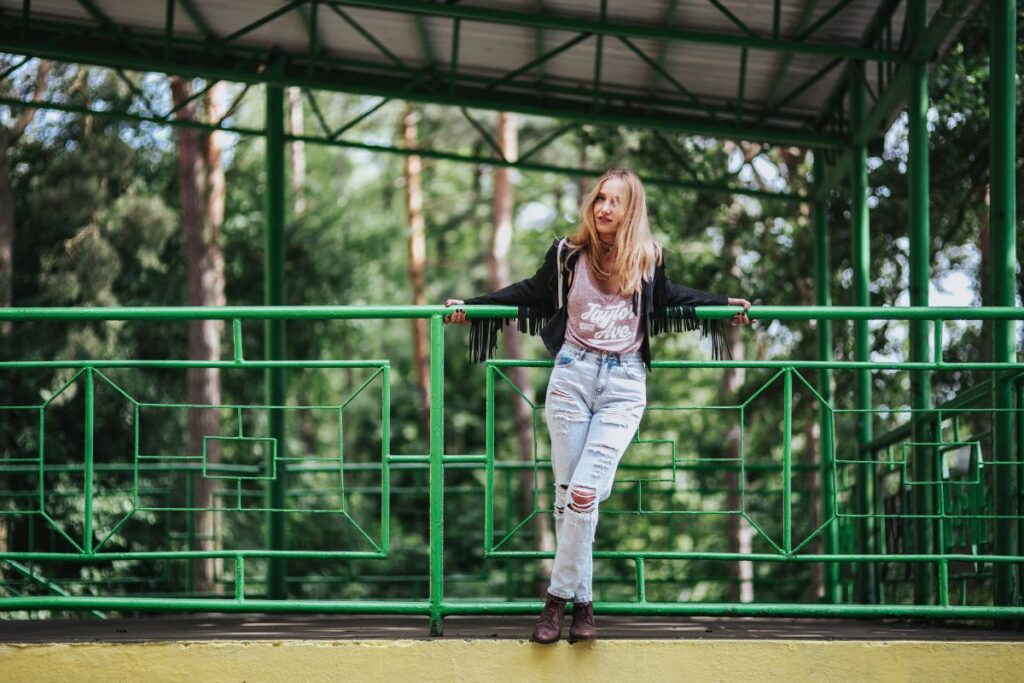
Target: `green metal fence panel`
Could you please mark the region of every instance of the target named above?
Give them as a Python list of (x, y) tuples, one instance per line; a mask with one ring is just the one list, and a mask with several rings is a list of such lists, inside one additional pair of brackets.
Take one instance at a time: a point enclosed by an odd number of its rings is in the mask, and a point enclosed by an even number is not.
[[(0, 610), (249, 611), (421, 614), (430, 617), (432, 634), (441, 635), (448, 614), (530, 614), (552, 548), (542, 546), (549, 507), (549, 454), (542, 405), (510, 380), (509, 368), (522, 366), (541, 380), (551, 361), (496, 359), (484, 365), (483, 453), (449, 453), (446, 448), (444, 307), (279, 307), (243, 308), (7, 309), (0, 319), (71, 324), (101, 320), (177, 324), (204, 318), (232, 320), (230, 360), (200, 362), (180, 359), (1, 359), (0, 384), (21, 372), (62, 378), (40, 401), (0, 405), (0, 425), (21, 440), (0, 458), (5, 545), (0, 552)], [(926, 360), (656, 361), (649, 384), (655, 397), (659, 383), (738, 366), (762, 375), (736, 403), (650, 404), (610, 498), (602, 508), (603, 530), (595, 555), (600, 612), (642, 614), (775, 615), (997, 619), (1024, 617), (1024, 606), (992, 602), (993, 581), (999, 567), (1021, 568), (1024, 556), (999, 551), (996, 531), (1008, 525), (1019, 534), (1020, 514), (997, 511), (993, 496), (1003, 468), (1021, 469), (1022, 462), (993, 454), (995, 421), (1011, 420), (1018, 441), (1024, 424), (1024, 364), (1017, 361), (967, 363), (944, 360), (943, 321), (999, 319), (1015, 327), (1024, 316), (1021, 308), (930, 308), (752, 307), (751, 316), (765, 320), (918, 320), (931, 326), (934, 351)], [(251, 360), (241, 346), (245, 321), (392, 320), (419, 317), (430, 320), (430, 413), (425, 454), (392, 453), (392, 367), (388, 359)], [(218, 367), (226, 379), (243, 381), (268, 369), (350, 373), (346, 391), (321, 404), (276, 402), (200, 405), (151, 395), (131, 372), (179, 373), (191, 367)], [(818, 383), (818, 372), (969, 371), (986, 378), (951, 400), (927, 407), (841, 407)], [(189, 410), (214, 411), (220, 425), (193, 454), (154, 425), (183, 424)], [(525, 456), (512, 448), (504, 420), (510, 401), (525, 401), (532, 417), (532, 451)], [(700, 450), (698, 434), (711, 411), (738, 435), (738, 453)], [(285, 447), (271, 427), (274, 412), (319, 435), (315, 449)], [(859, 420), (882, 418), (906, 423), (866, 443), (849, 441)], [(863, 566), (877, 567), (877, 605), (854, 595), (854, 578)], [(933, 572), (937, 582), (928, 604), (911, 604), (916, 568)], [(810, 575), (833, 566), (837, 589), (820, 597), (805, 595)], [(721, 601), (746, 581), (776, 596), (773, 602)], [(797, 405), (822, 429), (825, 453), (807, 449)], [(480, 538), (445, 532), (457, 522), (445, 510), (479, 518)], [(213, 590), (199, 591), (190, 578), (196, 562), (213, 562)], [(397, 575), (387, 567), (397, 558), (419, 558), (420, 571)], [(509, 317), (517, 311), (506, 307), (469, 307), (470, 316)], [(996, 405), (993, 386), (1009, 383), (1014, 389), (1012, 406)], [(216, 491), (208, 504), (199, 504), (193, 484), (209, 481)], [(282, 519), (282, 537), (266, 539), (267, 515)], [(934, 546), (921, 546), (916, 533), (922, 524), (936, 530)], [(775, 439), (766, 453), (747, 448), (754, 434)], [(650, 538), (630, 536), (629, 523), (648, 519)], [(731, 307), (703, 307), (698, 316), (724, 318), (733, 314)], [(746, 548), (729, 547), (736, 528), (750, 532)], [(873, 524), (869, 553), (858, 537), (866, 518)], [(212, 536), (202, 539), (196, 520), (212, 514)], [(876, 494), (865, 505), (857, 498), (867, 476)], [(930, 424), (927, 440), (910, 428), (916, 420)], [(121, 430), (97, 429), (119, 414)], [(267, 492), (287, 472), (278, 497)], [(922, 494), (934, 502), (927, 510), (915, 504)], [(701, 540), (683, 548), (680, 538)]]

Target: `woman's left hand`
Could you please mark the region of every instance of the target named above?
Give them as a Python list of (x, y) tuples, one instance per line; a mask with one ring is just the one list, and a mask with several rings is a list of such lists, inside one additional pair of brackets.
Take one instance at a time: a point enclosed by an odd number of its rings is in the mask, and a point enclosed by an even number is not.
[(747, 315), (746, 311), (750, 308), (751, 304), (749, 301), (741, 298), (728, 298), (727, 305), (734, 306), (742, 306), (743, 310), (734, 315), (730, 323), (735, 326), (751, 324), (751, 321)]

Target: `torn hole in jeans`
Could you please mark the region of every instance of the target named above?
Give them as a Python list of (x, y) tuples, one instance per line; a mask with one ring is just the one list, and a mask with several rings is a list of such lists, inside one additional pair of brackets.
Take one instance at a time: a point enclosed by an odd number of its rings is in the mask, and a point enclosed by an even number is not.
[(564, 515), (568, 486), (568, 484), (555, 484), (555, 494), (553, 507), (554, 509), (554, 514), (556, 518), (560, 518)]
[(633, 417), (631, 413), (624, 411), (618, 411), (606, 410), (599, 413), (600, 422), (605, 425), (626, 428), (630, 427)]
[[(588, 421), (590, 417), (581, 412), (573, 398), (563, 390), (555, 389), (550, 392), (550, 403), (548, 410), (549, 424), (551, 424), (554, 432), (563, 435), (570, 433), (572, 424)], [(558, 428), (553, 427), (555, 423), (559, 424)]]
[(594, 512), (597, 506), (597, 490), (593, 487), (576, 484), (572, 486), (569, 492), (569, 496), (570, 500), (568, 504), (569, 510), (582, 514), (588, 514)]

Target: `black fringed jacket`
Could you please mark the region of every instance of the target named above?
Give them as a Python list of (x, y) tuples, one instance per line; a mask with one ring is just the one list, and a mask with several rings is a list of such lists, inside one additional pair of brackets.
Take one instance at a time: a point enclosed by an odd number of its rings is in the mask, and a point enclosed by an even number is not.
[[(556, 355), (564, 340), (567, 323), (568, 286), (579, 252), (569, 249), (567, 239), (554, 239), (541, 266), (532, 277), (511, 284), (497, 291), (465, 300), (465, 305), (518, 305), (518, 330), (534, 335), (538, 332), (552, 356)], [(700, 330), (702, 336), (712, 336), (712, 358), (724, 358), (727, 352), (723, 320), (697, 320), (694, 307), (704, 305), (727, 305), (727, 297), (671, 283), (665, 272), (664, 249), (662, 256), (654, 271), (653, 278), (643, 280), (641, 294), (633, 296), (633, 310), (643, 310), (641, 320), (643, 338), (640, 350), (646, 367), (651, 368), (649, 337), (667, 331)], [(497, 343), (497, 333), (508, 321), (504, 319), (471, 319), (470, 342), (472, 360), (477, 363), (493, 356)]]

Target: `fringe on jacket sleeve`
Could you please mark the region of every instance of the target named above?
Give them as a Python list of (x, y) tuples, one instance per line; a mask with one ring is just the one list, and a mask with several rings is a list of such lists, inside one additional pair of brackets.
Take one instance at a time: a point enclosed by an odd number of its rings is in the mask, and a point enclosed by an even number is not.
[[(470, 356), (472, 362), (477, 363), (493, 358), (496, 354), (498, 335), (510, 321), (509, 319), (495, 318), (475, 318), (470, 320)], [(549, 321), (551, 316), (537, 308), (528, 306), (519, 306), (516, 318), (517, 329), (521, 332), (536, 336)]]
[(497, 345), (498, 333), (507, 323), (507, 319), (495, 318), (474, 318), (470, 321), (470, 332), (469, 337), (471, 362), (481, 362), (494, 356)]
[(649, 333), (653, 336), (666, 332), (699, 331), (702, 338), (710, 336), (712, 344), (712, 360), (731, 360), (731, 353), (725, 339), (725, 320), (699, 319), (696, 314), (694, 306), (681, 305), (683, 306), (667, 306), (656, 309), (651, 317), (651, 329)]

